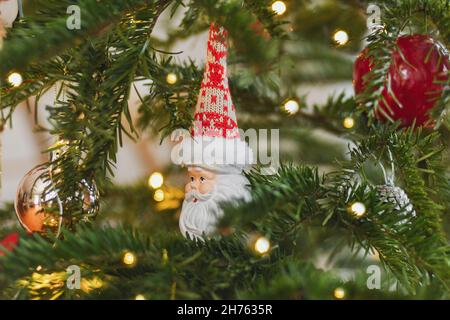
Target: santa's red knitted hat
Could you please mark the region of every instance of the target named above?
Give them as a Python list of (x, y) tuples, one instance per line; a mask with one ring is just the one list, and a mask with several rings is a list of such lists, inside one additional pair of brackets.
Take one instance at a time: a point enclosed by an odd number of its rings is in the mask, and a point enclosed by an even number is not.
[(253, 154), (246, 142), (241, 140), (238, 127), (235, 108), (230, 92), (227, 75), (227, 31), (222, 27), (212, 23), (210, 27), (207, 49), (206, 65), (194, 116), (194, 123), (191, 131), (192, 137), (183, 140), (182, 148), (183, 154), (182, 164), (189, 165), (201, 165), (211, 167), (217, 165), (229, 165), (244, 168), (253, 162)]
[(234, 104), (233, 104), (228, 83), (227, 72), (227, 32), (222, 26), (221, 28), (211, 23), (207, 48), (207, 57), (206, 66), (194, 117), (193, 136), (199, 136), (233, 138), (239, 137), (239, 134)]

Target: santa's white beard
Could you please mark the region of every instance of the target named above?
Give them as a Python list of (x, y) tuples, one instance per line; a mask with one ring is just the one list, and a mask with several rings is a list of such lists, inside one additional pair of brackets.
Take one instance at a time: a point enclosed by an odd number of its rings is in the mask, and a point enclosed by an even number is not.
[[(214, 233), (218, 221), (223, 215), (223, 211), (220, 206), (222, 203), (235, 201), (239, 199), (248, 201), (252, 198), (248, 187), (249, 183), (246, 177), (240, 174), (217, 174), (216, 181), (213, 192), (207, 194), (203, 194), (193, 191), (186, 194), (183, 204), (179, 224), (181, 233), (186, 237), (186, 233), (191, 238), (197, 238), (203, 240), (203, 236)], [(193, 199), (197, 199), (196, 203)]]

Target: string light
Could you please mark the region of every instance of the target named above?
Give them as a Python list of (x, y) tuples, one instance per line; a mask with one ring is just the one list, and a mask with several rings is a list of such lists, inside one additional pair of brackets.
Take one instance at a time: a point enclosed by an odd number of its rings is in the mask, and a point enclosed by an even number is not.
[(365, 215), (366, 213), (366, 207), (363, 203), (359, 202), (354, 202), (349, 208), (350, 212), (358, 218), (359, 218)]
[(136, 295), (135, 300), (146, 300), (145, 296), (141, 294), (137, 294), (139, 295)]
[(131, 252), (128, 251), (124, 253), (123, 258), (122, 260), (124, 264), (128, 266), (132, 266), (136, 264), (137, 260), (136, 256)]
[(22, 75), (16, 72), (12, 72), (8, 77), (8, 81), (12, 86), (17, 87), (21, 85), (23, 81)]
[(286, 102), (283, 107), (284, 107), (284, 110), (291, 115), (296, 114), (299, 110), (300, 108), (298, 102), (294, 100), (290, 100)]
[(336, 299), (344, 299), (345, 297), (345, 290), (343, 288), (339, 287), (335, 289), (333, 294)]
[(285, 3), (282, 1), (275, 1), (272, 5), (271, 7), (274, 12), (278, 15), (282, 15), (286, 12), (287, 8)]
[(343, 46), (348, 43), (349, 39), (349, 37), (346, 31), (340, 30), (336, 32), (335, 31), (334, 37), (333, 35), (334, 40), (339, 46)]
[(154, 196), (154, 200), (158, 202), (162, 202), (165, 198), (165, 195), (163, 190), (159, 189), (155, 191)]
[(351, 117), (346, 117), (343, 121), (343, 125), (346, 129), (350, 129), (354, 127), (355, 124), (355, 120)]
[(255, 251), (260, 254), (265, 254), (270, 251), (271, 246), (270, 241), (266, 238), (262, 236), (255, 241), (254, 248)]
[(166, 82), (170, 85), (172, 85), (176, 83), (178, 79), (176, 74), (174, 73), (169, 73), (166, 78)]
[(164, 179), (163, 175), (159, 172), (153, 172), (149, 178), (148, 183), (151, 188), (156, 189), (160, 188), (163, 185)]

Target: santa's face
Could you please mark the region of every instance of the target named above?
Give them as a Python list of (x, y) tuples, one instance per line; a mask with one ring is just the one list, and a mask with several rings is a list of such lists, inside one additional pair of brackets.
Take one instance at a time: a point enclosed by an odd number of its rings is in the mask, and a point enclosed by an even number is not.
[[(188, 167), (188, 182), (185, 187), (185, 193), (187, 194), (194, 193), (198, 193), (203, 195), (208, 194), (212, 192), (214, 188), (216, 178), (216, 174), (214, 172), (198, 167)], [(193, 201), (194, 203), (201, 200), (194, 196)]]
[(189, 167), (188, 172), (188, 182), (186, 186), (186, 192), (179, 223), (180, 230), (183, 236), (189, 235), (189, 237), (203, 239), (203, 235), (209, 235), (214, 233), (218, 220), (222, 217), (223, 211), (220, 204), (238, 199), (250, 200), (250, 193), (247, 186), (250, 182), (241, 174), (230, 174), (218, 173), (198, 167)]

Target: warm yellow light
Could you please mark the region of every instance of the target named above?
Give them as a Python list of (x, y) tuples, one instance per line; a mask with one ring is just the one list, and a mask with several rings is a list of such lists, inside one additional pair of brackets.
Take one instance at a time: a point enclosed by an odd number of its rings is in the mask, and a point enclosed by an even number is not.
[(94, 289), (98, 289), (102, 287), (103, 286), (103, 282), (102, 279), (98, 278), (99, 277), (94, 277), (90, 282), (90, 287)]
[(135, 264), (137, 259), (135, 255), (131, 252), (126, 252), (123, 256), (123, 263), (126, 265), (130, 266)]
[(163, 185), (164, 179), (163, 175), (162, 174), (158, 172), (153, 172), (149, 178), (148, 182), (149, 186), (153, 188), (153, 189), (157, 189), (161, 187)]
[(278, 15), (282, 15), (286, 12), (287, 8), (285, 3), (282, 1), (275, 1), (272, 5), (271, 7), (274, 12)]
[(261, 254), (265, 254), (269, 251), (271, 246), (269, 241), (267, 238), (263, 237), (259, 237), (256, 241), (254, 245), (254, 248), (257, 253)]
[(365, 215), (366, 211), (366, 208), (364, 204), (360, 202), (355, 202), (350, 206), (350, 210), (352, 214), (359, 218)]
[(166, 78), (166, 80), (168, 84), (172, 85), (176, 83), (178, 79), (176, 74), (174, 73), (169, 73)]
[(344, 299), (345, 297), (345, 290), (343, 288), (339, 287), (334, 290), (334, 297), (337, 299)]
[(333, 37), (335, 42), (339, 45), (342, 46), (348, 43), (349, 39), (349, 37), (346, 31), (340, 30), (336, 32)]
[(40, 264), (38, 267), (37, 265), (36, 271), (38, 271), (38, 272), (42, 270), (42, 266)]
[(22, 76), (18, 73), (16, 72), (12, 72), (8, 77), (8, 82), (15, 87), (17, 87), (21, 85), (23, 81), (23, 80)]
[(165, 196), (164, 191), (160, 189), (159, 189), (155, 191), (154, 196), (154, 200), (158, 202), (160, 202), (164, 200)]
[(292, 115), (297, 113), (298, 112), (300, 107), (299, 106), (298, 102), (294, 100), (289, 100), (284, 104), (284, 108), (286, 112)]
[(138, 294), (137, 296), (136, 294), (135, 300), (146, 300), (144, 295), (140, 294)]
[(343, 125), (346, 129), (350, 129), (354, 127), (355, 124), (355, 120), (351, 117), (346, 117), (343, 121)]

